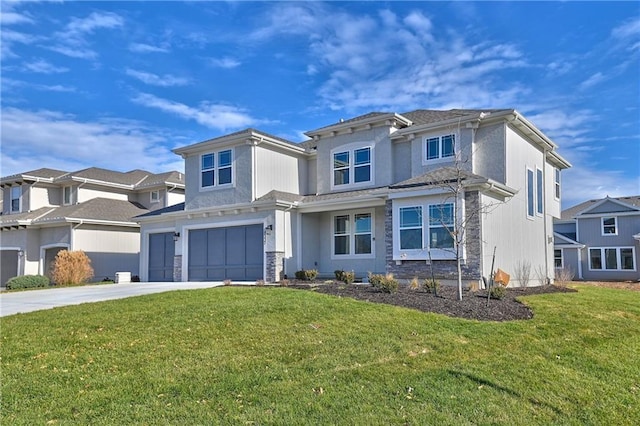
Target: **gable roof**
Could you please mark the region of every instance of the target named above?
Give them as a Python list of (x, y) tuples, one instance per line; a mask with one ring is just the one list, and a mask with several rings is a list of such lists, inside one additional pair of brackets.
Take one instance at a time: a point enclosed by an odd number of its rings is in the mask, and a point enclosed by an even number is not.
[(488, 109), (484, 110), (478, 109), (463, 109), (437, 110), (420, 109), (400, 114), (412, 121), (414, 126), (437, 123), (439, 122), (458, 118), (479, 116), (481, 114), (488, 114), (496, 112), (506, 112), (512, 110), (506, 109)]
[(561, 248), (572, 248), (581, 249), (585, 247), (585, 245), (574, 240), (564, 235), (557, 232), (553, 232), (554, 243), (554, 247)]
[(47, 168), (41, 168), (35, 170), (7, 176), (0, 178), (0, 185), (25, 181), (34, 181), (39, 180), (52, 181), (55, 179), (65, 175), (67, 172), (59, 170)]
[(618, 205), (619, 209), (612, 210), (611, 213), (637, 210), (640, 212), (640, 195), (635, 196), (615, 197), (607, 197), (599, 199), (592, 199), (579, 204), (562, 211), (560, 220), (570, 220), (574, 219), (578, 216), (589, 213), (591, 211), (609, 201)]
[(206, 149), (211, 145), (225, 146), (235, 144), (241, 141), (252, 141), (256, 143), (266, 143), (294, 150), (301, 153), (305, 151), (305, 147), (301, 145), (278, 136), (273, 135), (254, 128), (247, 128), (242, 130), (210, 139), (186, 146), (174, 149), (173, 152), (182, 156), (199, 152)]

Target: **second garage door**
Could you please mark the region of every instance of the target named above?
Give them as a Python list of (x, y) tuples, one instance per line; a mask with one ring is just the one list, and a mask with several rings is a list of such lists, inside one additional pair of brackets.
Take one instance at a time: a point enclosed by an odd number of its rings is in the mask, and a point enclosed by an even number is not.
[(190, 281), (218, 281), (226, 279), (248, 281), (263, 279), (263, 237), (262, 224), (243, 226), (195, 230), (189, 231), (189, 242), (188, 277)]

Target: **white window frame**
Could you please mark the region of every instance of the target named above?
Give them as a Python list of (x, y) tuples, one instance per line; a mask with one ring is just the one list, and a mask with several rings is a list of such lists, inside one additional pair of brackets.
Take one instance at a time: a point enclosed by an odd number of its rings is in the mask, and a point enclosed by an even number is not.
[[(150, 192), (150, 202), (153, 203), (159, 203), (160, 201), (160, 190), (153, 190), (151, 191)], [(155, 193), (155, 198), (154, 196)]]
[[(331, 218), (331, 259), (366, 259), (375, 258), (375, 217), (374, 210), (368, 209), (362, 209), (346, 212), (335, 212)], [(371, 239), (371, 253), (356, 254), (356, 235), (363, 235), (368, 233), (360, 233), (356, 232), (356, 225), (355, 218), (360, 215), (369, 215), (371, 226), (369, 234)], [(348, 253), (344, 254), (335, 254), (335, 237), (344, 236), (348, 237), (349, 247)], [(344, 216), (348, 217), (348, 227), (347, 232), (341, 234), (337, 234), (335, 225), (337, 217), (342, 217)]]
[[(9, 204), (10, 213), (20, 213), (22, 210), (22, 199), (23, 193), (21, 184), (17, 186), (11, 186), (10, 189), (10, 206)], [(14, 195), (14, 189), (18, 190), (19, 192), (17, 199)], [(14, 201), (17, 201), (17, 208), (14, 208)]]
[[(564, 267), (564, 249), (560, 248), (561, 249), (554, 249), (554, 267), (556, 269), (563, 269)], [(561, 253), (559, 258), (560, 262), (560, 264), (558, 267), (555, 263), (556, 263), (556, 259), (559, 259), (556, 256), (556, 251)]]
[[(455, 215), (456, 213), (455, 208), (455, 204), (450, 202), (445, 202), (447, 203), (431, 204), (428, 205), (428, 217), (427, 242), (428, 242), (427, 246), (431, 248), (431, 230), (437, 228), (441, 228), (445, 230), (452, 239), (452, 247), (436, 247), (432, 248), (432, 250), (436, 249), (441, 250), (453, 250), (455, 247), (455, 241), (452, 236), (450, 230), (452, 226), (455, 232), (455, 222), (456, 220)], [(439, 222), (435, 223), (432, 223), (432, 209), (438, 209), (442, 210), (446, 206), (451, 206), (452, 215), (451, 218), (452, 222), (448, 223)]]
[[(617, 217), (615, 216), (603, 216), (605, 217), (601, 217), (601, 235), (604, 236), (617, 236), (618, 234), (618, 224)], [(607, 220), (608, 219), (613, 219), (614, 221), (613, 225), (614, 229), (614, 233), (605, 233), (605, 226), (609, 227), (612, 225), (605, 225), (605, 220)]]
[[(73, 204), (73, 197), (72, 186), (64, 186), (63, 188), (63, 192), (62, 197), (63, 205), (69, 205)], [(67, 197), (67, 190), (68, 192), (68, 200)]]
[[(456, 203), (450, 198), (445, 197), (438, 199), (429, 197), (418, 200), (414, 199), (397, 199), (393, 200), (392, 220), (393, 232), (393, 260), (397, 262), (407, 260), (428, 260), (430, 251), (432, 260), (455, 260), (455, 239), (453, 243), (453, 248), (431, 248), (429, 239), (430, 235), (430, 206), (439, 206), (449, 204), (453, 204), (453, 226), (455, 227), (464, 211), (464, 199), (458, 199)], [(414, 208), (419, 206), (422, 210), (422, 247), (418, 249), (402, 249), (400, 245), (400, 209), (407, 208)], [(466, 248), (462, 244), (460, 255), (463, 260), (466, 258)]]
[(536, 199), (535, 188), (535, 174), (533, 169), (527, 167), (526, 170), (525, 180), (525, 184), (526, 192), (525, 190), (526, 202), (526, 212), (527, 218), (532, 219), (535, 217), (535, 213), (536, 209), (535, 204)]
[(561, 196), (561, 173), (559, 168), (555, 168), (554, 171), (554, 196), (555, 200), (559, 200)]
[[(361, 142), (333, 148), (330, 152), (330, 170), (331, 190), (342, 189), (365, 186), (368, 186), (374, 183), (374, 146), (369, 142)], [(356, 169), (369, 166), (369, 180), (365, 181), (355, 182), (355, 175)], [(335, 170), (347, 170), (349, 176), (348, 183), (336, 184), (335, 179)], [(356, 151), (364, 150), (369, 149), (369, 162), (356, 165)], [(348, 165), (336, 168), (334, 159), (336, 154), (347, 153), (348, 157)]]
[[(235, 186), (235, 150), (232, 148), (226, 148), (215, 151), (204, 153), (199, 156), (199, 176), (200, 190), (203, 191), (227, 188)], [(222, 184), (220, 184), (220, 171), (224, 169), (230, 169), (231, 173), (230, 182)], [(213, 185), (203, 185), (203, 172), (213, 172)], [(229, 152), (231, 156), (231, 160), (230, 165), (220, 166), (220, 155)], [(212, 167), (204, 167), (203, 162), (204, 157), (211, 155), (213, 158), (213, 163)]]
[(536, 206), (535, 211), (536, 216), (542, 217), (544, 213), (544, 175), (542, 169), (536, 167), (535, 186), (535, 202)]
[[(590, 271), (603, 271), (634, 272), (637, 270), (635, 250), (634, 247), (623, 246), (621, 247), (590, 247), (588, 250), (588, 266)], [(622, 269), (622, 257), (621, 250), (631, 250), (631, 257), (633, 261), (633, 269)], [(616, 256), (616, 268), (607, 268), (606, 259), (606, 250), (615, 250)], [(591, 253), (593, 251), (600, 251), (600, 256), (601, 268), (593, 268)]]
[[(422, 144), (423, 155), (422, 156), (422, 164), (424, 165), (431, 164), (439, 162), (448, 161), (455, 158), (458, 151), (458, 145), (456, 142), (456, 133), (447, 133), (449, 134), (432, 135), (423, 137)], [(428, 158), (429, 153), (428, 148), (429, 142), (437, 139), (438, 149), (437, 156), (433, 158)], [(451, 154), (443, 157), (445, 138), (449, 138), (450, 136), (453, 140), (453, 150)]]
[[(425, 247), (424, 214), (424, 209), (422, 205), (410, 205), (406, 206), (402, 206), (398, 208), (398, 246), (401, 251), (411, 252), (412, 251), (421, 250)], [(401, 242), (401, 235), (403, 230), (415, 230), (420, 228), (421, 234), (421, 247), (417, 249), (408, 249), (402, 248)], [(402, 227), (402, 209), (420, 209), (421, 222), (418, 227), (414, 225)]]

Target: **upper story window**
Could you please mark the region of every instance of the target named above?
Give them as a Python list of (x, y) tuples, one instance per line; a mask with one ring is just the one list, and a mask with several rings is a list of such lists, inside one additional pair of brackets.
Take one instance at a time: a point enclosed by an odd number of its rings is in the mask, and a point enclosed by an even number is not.
[(424, 155), (425, 161), (430, 161), (452, 157), (455, 155), (455, 135), (451, 134), (442, 136), (425, 138), (424, 141)]
[(371, 147), (363, 147), (358, 149), (334, 151), (332, 154), (333, 166), (333, 176), (332, 187), (343, 185), (362, 184), (372, 182), (372, 151)]
[(536, 169), (536, 190), (537, 194), (536, 201), (536, 212), (539, 216), (543, 214), (544, 204), (544, 189), (543, 191), (544, 184), (543, 173), (541, 169)]
[(526, 181), (527, 195), (527, 217), (533, 217), (535, 208), (534, 203), (535, 205), (535, 192), (534, 177), (534, 173), (532, 169), (527, 169)]
[(151, 203), (158, 203), (160, 200), (160, 192), (159, 190), (155, 190), (150, 192), (150, 199)]
[(615, 217), (604, 217), (601, 219), (602, 227), (602, 235), (617, 235), (617, 218)]
[(64, 205), (68, 205), (72, 204), (72, 187), (70, 186), (67, 186), (63, 187), (63, 203)]
[(560, 169), (555, 168), (554, 181), (554, 188), (555, 192), (554, 193), (555, 199), (560, 199), (561, 191), (561, 178)]
[(19, 213), (21, 210), (21, 208), (22, 186), (12, 186), (10, 192), (10, 211), (13, 213)]
[(201, 155), (201, 188), (208, 188), (229, 185), (233, 182), (233, 150), (225, 150), (217, 152), (205, 154)]
[(333, 241), (333, 256), (362, 256), (369, 257), (373, 252), (373, 225), (372, 218), (373, 216), (371, 212), (362, 212), (358, 213), (341, 215), (334, 216)]

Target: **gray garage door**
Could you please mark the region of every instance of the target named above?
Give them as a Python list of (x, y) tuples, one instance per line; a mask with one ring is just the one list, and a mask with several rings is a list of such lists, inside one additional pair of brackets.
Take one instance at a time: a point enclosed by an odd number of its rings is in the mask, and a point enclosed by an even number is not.
[(18, 250), (0, 250), (0, 286), (5, 286), (6, 281), (18, 275)]
[(158, 282), (173, 281), (173, 269), (175, 246), (173, 239), (173, 232), (167, 233), (149, 234), (149, 263), (148, 280), (152, 282)]
[(263, 236), (262, 225), (250, 225), (233, 227), (197, 230), (189, 231), (189, 248), (188, 275), (190, 281), (217, 281), (227, 279), (233, 280), (254, 281), (263, 278)]

